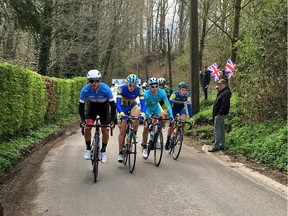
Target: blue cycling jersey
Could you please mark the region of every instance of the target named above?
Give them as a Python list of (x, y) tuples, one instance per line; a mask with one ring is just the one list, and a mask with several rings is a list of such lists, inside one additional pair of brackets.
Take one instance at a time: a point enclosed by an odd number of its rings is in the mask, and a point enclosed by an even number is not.
[(165, 90), (158, 88), (158, 91), (154, 94), (152, 93), (150, 89), (144, 92), (144, 98), (146, 105), (146, 110), (148, 106), (149, 107), (154, 107), (158, 106), (160, 101), (164, 100), (164, 101), (168, 106), (168, 110), (169, 116), (173, 116), (172, 111), (172, 109), (168, 99), (166, 95), (166, 94)]
[(82, 89), (80, 95), (80, 103), (85, 103), (86, 100), (88, 100), (91, 102), (95, 102), (102, 103), (107, 101), (111, 101), (115, 100), (113, 98), (112, 92), (110, 88), (107, 84), (101, 82), (99, 85), (99, 87), (96, 92), (91, 88), (90, 84), (85, 85)]
[(191, 100), (190, 93), (187, 93), (183, 96), (180, 95), (179, 90), (177, 90), (172, 93), (169, 100), (173, 110), (173, 112), (174, 114), (176, 110), (179, 114), (182, 109), (186, 108), (185, 103), (187, 106), (187, 107), (190, 119), (193, 115), (192, 108), (192, 104)]
[(146, 108), (145, 107), (144, 97), (143, 94), (143, 90), (141, 87), (137, 86), (136, 87), (132, 92), (130, 92), (127, 85), (125, 84), (126, 85), (119, 86), (117, 90), (116, 105), (118, 113), (123, 112), (123, 109), (127, 110), (127, 107), (130, 107), (132, 109), (136, 104), (137, 106), (136, 99), (138, 97), (139, 97), (141, 106), (141, 112), (145, 112)]

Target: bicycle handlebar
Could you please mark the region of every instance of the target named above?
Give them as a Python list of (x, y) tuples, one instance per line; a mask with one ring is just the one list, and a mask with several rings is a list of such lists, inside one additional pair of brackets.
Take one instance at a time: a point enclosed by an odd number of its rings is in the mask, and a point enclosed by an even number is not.
[(138, 116), (138, 117), (125, 115), (121, 117), (120, 120), (125, 120), (129, 119), (130, 120), (144, 120), (144, 117), (142, 116)]

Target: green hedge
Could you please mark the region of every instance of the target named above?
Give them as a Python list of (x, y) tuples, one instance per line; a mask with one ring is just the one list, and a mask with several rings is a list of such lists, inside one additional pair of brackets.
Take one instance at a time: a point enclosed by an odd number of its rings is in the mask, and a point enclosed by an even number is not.
[(86, 79), (79, 77), (71, 79), (61, 79), (57, 78), (43, 77), (37, 73), (30, 70), (6, 63), (0, 63), (0, 120), (0, 141), (6, 140), (10, 137), (17, 134), (22, 133), (28, 130), (37, 128), (45, 123), (58, 120), (69, 115), (78, 113), (78, 107), (80, 90), (86, 84)]

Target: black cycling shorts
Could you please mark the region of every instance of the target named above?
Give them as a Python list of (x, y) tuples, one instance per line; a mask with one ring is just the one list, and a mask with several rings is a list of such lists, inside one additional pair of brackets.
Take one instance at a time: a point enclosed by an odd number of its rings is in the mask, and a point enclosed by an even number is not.
[(92, 119), (94, 123), (95, 119), (96, 121), (96, 116), (99, 115), (100, 117), (100, 122), (102, 125), (105, 124), (110, 124), (110, 107), (109, 102), (100, 103), (96, 102), (90, 102), (87, 107), (86, 115), (86, 119)]

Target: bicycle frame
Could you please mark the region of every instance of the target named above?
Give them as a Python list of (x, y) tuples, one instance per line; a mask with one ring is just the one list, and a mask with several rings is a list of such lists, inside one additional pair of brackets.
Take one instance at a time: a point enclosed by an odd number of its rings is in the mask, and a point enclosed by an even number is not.
[(136, 163), (137, 150), (136, 141), (136, 136), (134, 130), (134, 122), (135, 120), (139, 120), (139, 117), (129, 116), (124, 117), (126, 118), (121, 118), (121, 122), (123, 120), (127, 120), (126, 127), (126, 132), (123, 141), (123, 149), (124, 165), (126, 165), (128, 160), (129, 173), (130, 172), (131, 173), (134, 171)]
[(174, 160), (177, 160), (180, 154), (182, 148), (183, 136), (184, 136), (183, 131), (183, 124), (190, 124), (190, 126), (188, 130), (190, 130), (192, 126), (190, 122), (187, 122), (180, 119), (180, 115), (178, 113), (174, 121), (172, 132), (171, 141), (169, 147), (169, 154), (173, 153), (172, 154), (172, 156)]
[(110, 125), (101, 125), (100, 122), (100, 117), (97, 115), (96, 117), (95, 124), (86, 124), (87, 127), (94, 127), (95, 129), (93, 140), (91, 146), (91, 161), (93, 168), (93, 172), (94, 180), (95, 184), (97, 182), (98, 172), (99, 159), (100, 147), (100, 128), (103, 127), (110, 127), (110, 131), (111, 137), (113, 134), (112, 129)]
[[(151, 137), (154, 126), (156, 126), (156, 128), (154, 136), (152, 142), (153, 143), (149, 142), (148, 147), (148, 157), (143, 159), (147, 159), (149, 156), (151, 150), (154, 150), (154, 162), (155, 166), (159, 166), (161, 162), (163, 151), (163, 136), (161, 122), (166, 120), (170, 120), (167, 118), (158, 117), (154, 117), (152, 118), (157, 120), (156, 124), (151, 122), (150, 126), (148, 123), (149, 129), (149, 137)], [(159, 150), (160, 150), (160, 152), (156, 151)]]

